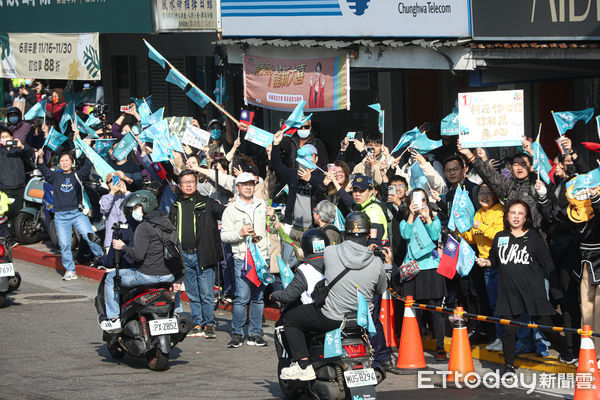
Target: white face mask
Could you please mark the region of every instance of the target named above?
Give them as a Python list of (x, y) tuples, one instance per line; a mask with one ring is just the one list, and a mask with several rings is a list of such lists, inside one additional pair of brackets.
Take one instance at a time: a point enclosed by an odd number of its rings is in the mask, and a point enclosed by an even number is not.
[(132, 214), (132, 218), (137, 221), (140, 222), (143, 220), (143, 213), (142, 209), (138, 208), (137, 208), (133, 210)]
[(297, 131), (298, 135), (301, 139), (307, 139), (311, 132), (310, 129), (298, 129)]

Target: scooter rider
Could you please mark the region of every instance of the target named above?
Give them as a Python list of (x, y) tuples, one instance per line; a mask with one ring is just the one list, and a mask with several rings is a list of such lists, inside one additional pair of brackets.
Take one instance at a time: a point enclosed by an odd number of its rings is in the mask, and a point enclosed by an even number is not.
[[(134, 287), (165, 282), (173, 282), (171, 291), (179, 291), (184, 277), (184, 270), (176, 271), (170, 271), (165, 264), (163, 247), (163, 243), (158, 233), (158, 230), (170, 235), (175, 229), (165, 213), (157, 208), (157, 199), (149, 190), (139, 190), (127, 196), (121, 206), (125, 214), (140, 222), (135, 231), (133, 246), (126, 246), (122, 240), (118, 239), (113, 240), (112, 245), (115, 250), (120, 250), (138, 264), (138, 268), (120, 270), (120, 287)], [(105, 282), (105, 298), (106, 320), (99, 323), (104, 331), (117, 332), (121, 329), (119, 314), (119, 293), (114, 291), (114, 280), (116, 272), (112, 271), (107, 274)]]
[(391, 270), (392, 255), (388, 248), (383, 250), (386, 260), (386, 265), (367, 247), (371, 225), (369, 218), (364, 212), (352, 212), (346, 218), (345, 225), (346, 239), (343, 243), (327, 247), (324, 252), (325, 276), (327, 285), (344, 272), (335, 285), (331, 286), (322, 309), (318, 309), (312, 304), (301, 305), (291, 310), (284, 315), (284, 329), (293, 362), (290, 367), (282, 368), (280, 378), (284, 380), (298, 380), (305, 381), (317, 379), (314, 370), (310, 363), (305, 334), (309, 332), (319, 333), (329, 331), (339, 327), (346, 313), (356, 313), (358, 306), (357, 290), (364, 295), (369, 303), (369, 309), (373, 307), (371, 301), (374, 293), (382, 294), (387, 289), (387, 281), (386, 270)]

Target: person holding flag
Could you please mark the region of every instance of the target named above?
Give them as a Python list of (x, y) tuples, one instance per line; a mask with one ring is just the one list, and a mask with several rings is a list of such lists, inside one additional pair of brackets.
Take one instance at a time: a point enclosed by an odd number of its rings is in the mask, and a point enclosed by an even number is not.
[(325, 144), (317, 135), (319, 134), (319, 125), (308, 118), (301, 127), (298, 128), (296, 135), (290, 137), (286, 135), (281, 143), (281, 147), (284, 153), (288, 155), (288, 159), (284, 160), (284, 164), (291, 168), (298, 168), (298, 162), (296, 161), (299, 149), (306, 145), (313, 145), (319, 156), (319, 158), (316, 163), (319, 168), (325, 170), (329, 162), (329, 158)]
[(222, 242), (231, 244), (234, 259), (235, 277), (235, 296), (232, 313), (232, 340), (227, 344), (229, 348), (242, 347), (244, 339), (244, 327), (247, 317), (247, 307), (250, 303), (248, 336), (247, 345), (263, 347), (268, 345), (263, 338), (262, 321), (264, 306), (263, 298), (265, 287), (262, 283), (257, 285), (248, 278), (250, 271), (244, 276), (243, 269), (252, 262), (248, 258), (246, 241), (248, 237), (255, 243), (263, 259), (268, 261), (268, 240), (266, 226), (267, 215), (273, 215), (273, 208), (267, 208), (266, 203), (254, 196), (256, 182), (252, 174), (245, 172), (236, 177), (235, 184), (238, 195), (237, 199), (226, 208), (222, 216), (222, 227), (220, 235)]

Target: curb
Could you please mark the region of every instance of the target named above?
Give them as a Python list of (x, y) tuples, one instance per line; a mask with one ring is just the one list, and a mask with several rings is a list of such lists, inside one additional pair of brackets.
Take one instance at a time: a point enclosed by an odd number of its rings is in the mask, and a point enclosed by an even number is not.
[[(12, 248), (12, 252), (13, 258), (43, 266), (53, 269), (60, 273), (66, 270), (62, 267), (61, 257), (59, 256), (24, 246), (19, 245)], [(76, 271), (77, 275), (94, 280), (100, 281), (105, 274), (105, 270), (101, 270), (83, 265), (76, 265)], [(277, 321), (280, 316), (280, 310), (272, 308), (265, 308), (263, 314), (265, 319), (273, 321)], [(217, 309), (232, 312), (232, 306), (230, 305), (220, 305)], [(185, 292), (181, 292), (181, 301), (190, 302)]]

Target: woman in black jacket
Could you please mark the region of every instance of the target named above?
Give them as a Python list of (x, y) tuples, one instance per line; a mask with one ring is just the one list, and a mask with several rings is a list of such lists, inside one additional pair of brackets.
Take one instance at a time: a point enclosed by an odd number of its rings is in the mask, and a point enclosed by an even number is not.
[(27, 182), (25, 172), (25, 164), (26, 160), (32, 161), (33, 152), (26, 143), (22, 143), (19, 139), (15, 139), (6, 125), (0, 125), (0, 166), (0, 191), (4, 192), (8, 197), (14, 199), (13, 203), (9, 206), (9, 210), (7, 216), (9, 219), (15, 216), (22, 207), (25, 186)]
[[(537, 324), (552, 325), (551, 317), (557, 313), (549, 300), (545, 285), (545, 277), (550, 282), (549, 295), (553, 302), (558, 302), (563, 296), (559, 286), (555, 269), (546, 242), (536, 230), (532, 229), (533, 225), (530, 208), (523, 200), (513, 199), (506, 204), (504, 216), (504, 230), (496, 235), (492, 244), (488, 259), (477, 258), (476, 262), (481, 267), (499, 268), (498, 295), (495, 313), (506, 319), (518, 320), (521, 314), (528, 313)], [(514, 364), (516, 341), (516, 327), (503, 325), (502, 330), (502, 340), (505, 363), (502, 374), (514, 372)], [(559, 350), (561, 360), (572, 360), (572, 356), (566, 352), (564, 338), (552, 330), (545, 333), (553, 346)]]

